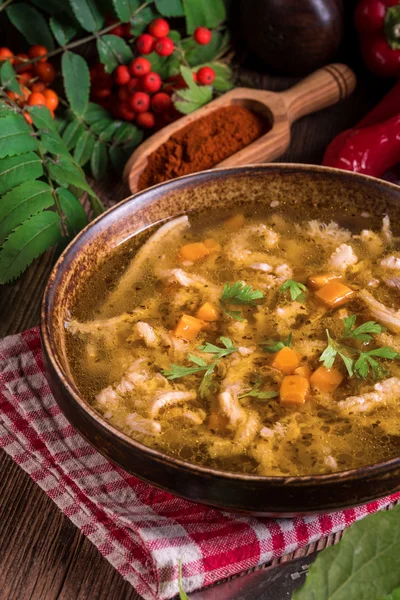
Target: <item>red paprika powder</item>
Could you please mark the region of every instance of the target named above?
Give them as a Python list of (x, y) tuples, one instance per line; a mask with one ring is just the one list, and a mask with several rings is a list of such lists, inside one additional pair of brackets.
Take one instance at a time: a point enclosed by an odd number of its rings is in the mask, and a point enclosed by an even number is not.
[(250, 144), (266, 132), (270, 127), (269, 123), (261, 116), (241, 106), (235, 105), (220, 108), (186, 126), (173, 135), (163, 144), (149, 156), (147, 165), (139, 179), (139, 189), (144, 189), (158, 183), (163, 182), (184, 175), (211, 168)]

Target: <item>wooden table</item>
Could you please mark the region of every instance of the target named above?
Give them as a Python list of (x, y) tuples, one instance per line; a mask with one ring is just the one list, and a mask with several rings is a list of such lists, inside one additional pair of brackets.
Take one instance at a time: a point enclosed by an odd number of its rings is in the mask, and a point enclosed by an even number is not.
[[(138, 596), (131, 586), (118, 574), (96, 549), (33, 481), (4, 453), (0, 453), (0, 600), (139, 600)], [(371, 78), (363, 78), (353, 96), (340, 104), (303, 119), (294, 125), (291, 146), (281, 160), (287, 162), (320, 163), (325, 147), (338, 132), (353, 125), (373, 105), (382, 94), (382, 89)], [(33, 327), (39, 323), (40, 304), (46, 281), (52, 266), (52, 255), (49, 253), (34, 263), (16, 283), (0, 287), (0, 337)], [(288, 79), (266, 76), (244, 71), (241, 75), (241, 84), (272, 90), (286, 89), (292, 82)], [(122, 184), (112, 182), (108, 184), (96, 184), (96, 190), (107, 206), (129, 196), (129, 190)], [(319, 547), (333, 542), (334, 538), (320, 542)]]

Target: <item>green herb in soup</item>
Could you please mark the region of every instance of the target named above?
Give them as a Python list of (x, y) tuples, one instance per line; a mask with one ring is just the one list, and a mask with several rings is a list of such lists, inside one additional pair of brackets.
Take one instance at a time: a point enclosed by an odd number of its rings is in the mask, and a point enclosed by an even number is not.
[(387, 459), (400, 454), (400, 312), (397, 308), (400, 290), (400, 241), (392, 234), (388, 215), (381, 221), (343, 212), (341, 221), (305, 220), (301, 213), (288, 215), (254, 208), (250, 214), (182, 217), (164, 224), (137, 250), (130, 241), (88, 281), (66, 326), (68, 354), (74, 378), (83, 395), (113, 425), (144, 444), (187, 461), (229, 471), (265, 475), (303, 475), (339, 471)]

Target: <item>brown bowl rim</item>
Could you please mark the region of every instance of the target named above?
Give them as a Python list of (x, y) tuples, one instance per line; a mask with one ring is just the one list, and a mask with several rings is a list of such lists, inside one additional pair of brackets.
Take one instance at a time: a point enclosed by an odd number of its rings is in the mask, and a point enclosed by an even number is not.
[[(236, 480), (283, 485), (294, 485), (305, 486), (310, 483), (317, 484), (328, 484), (336, 482), (356, 481), (364, 478), (366, 474), (375, 476), (381, 473), (387, 473), (400, 467), (400, 456), (381, 462), (332, 473), (301, 476), (266, 476), (245, 474), (219, 470), (188, 462), (168, 455), (149, 447), (130, 437), (112, 425), (105, 419), (83, 398), (64, 372), (51, 336), (51, 316), (48, 310), (49, 299), (56, 289), (56, 280), (65, 258), (84, 235), (96, 224), (110, 214), (129, 202), (134, 202), (141, 196), (157, 190), (173, 191), (180, 188), (188, 180), (194, 184), (202, 182), (208, 178), (216, 179), (225, 174), (241, 175), (272, 171), (297, 171), (313, 173), (317, 172), (330, 174), (340, 178), (365, 181), (380, 188), (388, 188), (400, 194), (400, 186), (390, 182), (366, 175), (329, 167), (299, 163), (265, 163), (205, 170), (170, 180), (150, 187), (129, 196), (110, 208), (90, 222), (70, 243), (59, 257), (50, 274), (42, 299), (40, 328), (42, 345), (60, 382), (74, 401), (101, 427), (127, 444), (162, 462), (166, 461), (181, 469), (229, 480)], [(173, 214), (171, 218), (179, 215)]]

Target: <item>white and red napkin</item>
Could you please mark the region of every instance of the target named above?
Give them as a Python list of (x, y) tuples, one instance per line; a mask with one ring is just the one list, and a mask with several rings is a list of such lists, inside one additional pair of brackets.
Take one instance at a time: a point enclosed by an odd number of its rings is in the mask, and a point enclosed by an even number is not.
[(186, 501), (142, 482), (110, 463), (84, 440), (65, 419), (51, 393), (44, 375), (38, 328), (0, 340), (0, 445), (33, 479), (135, 589), (147, 600), (172, 598), (178, 591), (178, 562), (182, 560), (184, 589), (189, 592), (267, 562), (342, 529), (359, 519), (384, 507), (400, 498), (400, 492), (364, 506), (325, 515), (280, 520), (239, 516)]

